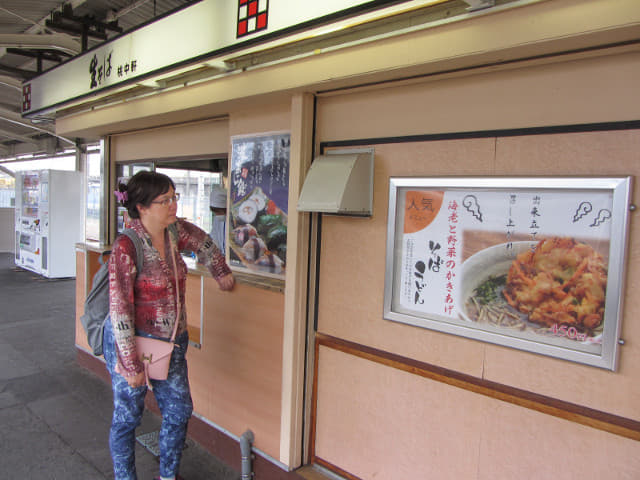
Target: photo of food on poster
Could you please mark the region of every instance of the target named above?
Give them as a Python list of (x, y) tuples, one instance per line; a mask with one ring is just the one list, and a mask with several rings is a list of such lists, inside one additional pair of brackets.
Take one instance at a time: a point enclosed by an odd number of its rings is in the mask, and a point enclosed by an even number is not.
[(396, 230), (397, 271), (396, 302), (400, 311), (478, 330), (594, 354), (601, 353), (605, 316), (612, 219), (612, 193), (607, 191), (506, 190), (458, 189), (442, 190), (403, 188), (398, 191)]
[(232, 148), (231, 169), (229, 173), (230, 187), (230, 226), (229, 230), (230, 266), (269, 276), (284, 277), (286, 266), (290, 136), (289, 132), (259, 135), (232, 137)]

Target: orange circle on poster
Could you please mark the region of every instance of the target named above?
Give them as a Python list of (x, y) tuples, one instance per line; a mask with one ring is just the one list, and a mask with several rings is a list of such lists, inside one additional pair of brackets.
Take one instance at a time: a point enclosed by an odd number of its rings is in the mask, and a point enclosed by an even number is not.
[(404, 224), (404, 233), (415, 233), (427, 227), (435, 219), (439, 212), (443, 201), (444, 192), (440, 191), (407, 191), (405, 199)]

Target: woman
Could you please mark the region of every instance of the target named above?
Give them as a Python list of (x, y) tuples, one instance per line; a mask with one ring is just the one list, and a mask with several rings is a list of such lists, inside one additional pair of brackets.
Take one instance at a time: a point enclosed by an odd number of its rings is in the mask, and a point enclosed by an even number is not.
[[(176, 479), (186, 435), (187, 424), (192, 412), (192, 405), (185, 356), (188, 344), (188, 336), (184, 304), (187, 268), (179, 253), (183, 250), (193, 251), (212, 274), (222, 290), (232, 290), (234, 279), (224, 257), (207, 234), (196, 226), (176, 217), (179, 195), (175, 193), (175, 185), (168, 176), (154, 172), (142, 171), (132, 177), (125, 188), (118, 196), (126, 208), (131, 219), (131, 227), (142, 241), (144, 260), (143, 266), (138, 272), (136, 265), (136, 247), (130, 238), (125, 235), (119, 236), (114, 243), (109, 261), (110, 307), (110, 322), (106, 322), (103, 344), (104, 356), (111, 376), (114, 399), (114, 410), (109, 441), (116, 480), (135, 480), (135, 430), (141, 420), (147, 388), (143, 365), (137, 358), (135, 334), (167, 339), (171, 337), (175, 321), (179, 322), (167, 380), (150, 380), (156, 400), (162, 413), (162, 424), (159, 437), (160, 457), (160, 479)], [(180, 306), (176, 305), (176, 274), (178, 279), (178, 295)], [(168, 229), (174, 223), (176, 228)]]

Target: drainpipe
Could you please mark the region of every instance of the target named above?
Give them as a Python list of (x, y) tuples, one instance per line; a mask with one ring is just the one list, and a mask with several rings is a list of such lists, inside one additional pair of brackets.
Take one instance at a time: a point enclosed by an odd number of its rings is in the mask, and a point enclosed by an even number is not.
[(241, 480), (252, 480), (253, 476), (252, 465), (252, 444), (254, 440), (254, 433), (250, 430), (246, 430), (240, 438), (241, 458)]

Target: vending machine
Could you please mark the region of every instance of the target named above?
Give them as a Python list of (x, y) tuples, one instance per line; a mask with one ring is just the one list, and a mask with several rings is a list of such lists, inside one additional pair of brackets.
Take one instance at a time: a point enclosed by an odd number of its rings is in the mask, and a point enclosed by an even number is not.
[(82, 241), (82, 176), (81, 172), (50, 170), (17, 172), (15, 186), (16, 190), (15, 217), (16, 238), (15, 265), (50, 278), (75, 277), (76, 271), (75, 244)]

